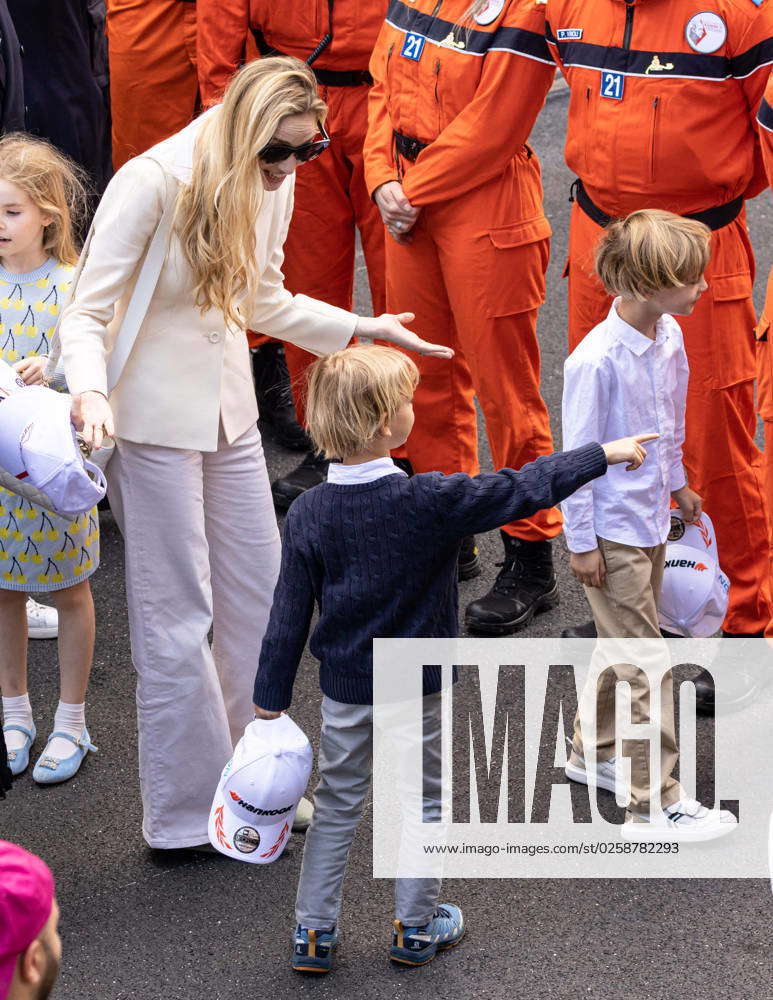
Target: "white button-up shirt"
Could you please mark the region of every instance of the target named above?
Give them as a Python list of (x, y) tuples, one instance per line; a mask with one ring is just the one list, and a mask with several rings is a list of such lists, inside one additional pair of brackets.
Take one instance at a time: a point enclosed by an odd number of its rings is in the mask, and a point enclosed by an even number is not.
[(633, 546), (648, 547), (665, 542), (670, 527), (670, 493), (686, 485), (682, 456), (687, 385), (689, 371), (680, 328), (671, 315), (663, 315), (657, 323), (654, 341), (619, 318), (616, 298), (606, 319), (591, 331), (565, 361), (562, 414), (563, 447), (568, 450), (594, 441), (605, 442), (637, 434), (656, 433), (661, 437), (644, 445), (648, 455), (637, 471), (627, 472), (625, 464), (610, 466), (606, 475), (586, 484), (561, 504), (569, 551), (580, 554), (597, 548), (597, 537)]

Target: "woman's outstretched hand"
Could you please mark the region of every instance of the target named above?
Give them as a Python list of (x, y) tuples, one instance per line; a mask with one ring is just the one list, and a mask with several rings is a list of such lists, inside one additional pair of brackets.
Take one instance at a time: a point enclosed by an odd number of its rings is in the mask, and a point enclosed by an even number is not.
[(377, 317), (359, 317), (355, 333), (357, 335), (382, 340), (419, 354), (451, 359), (454, 355), (454, 351), (449, 347), (428, 342), (423, 340), (402, 324), (412, 322), (415, 318), (414, 313), (403, 313), (399, 314), (383, 314)]
[(104, 436), (114, 436), (114, 426), (112, 410), (108, 401), (102, 393), (95, 391), (87, 391), (73, 397), (71, 412), (71, 420), (76, 429), (80, 431), (83, 441), (97, 449), (101, 446)]

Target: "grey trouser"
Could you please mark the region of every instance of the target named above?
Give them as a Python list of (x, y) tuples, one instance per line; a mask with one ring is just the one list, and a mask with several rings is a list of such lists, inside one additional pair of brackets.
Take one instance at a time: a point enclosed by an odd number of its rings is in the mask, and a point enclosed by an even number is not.
[[(342, 888), (350, 847), (363, 811), (365, 799), (370, 788), (372, 769), (372, 706), (341, 703), (325, 696), (322, 702), (322, 723), (319, 758), (320, 779), (314, 793), (314, 814), (306, 836), (302, 867), (296, 901), (296, 919), (301, 926), (321, 930), (337, 924), (341, 906)], [(436, 694), (424, 697), (424, 763), (425, 773), (423, 814), (426, 822), (439, 819), (441, 805), (439, 795), (440, 760), (428, 760), (439, 745), (441, 695)], [(395, 880), (395, 916), (406, 926), (421, 926), (433, 918), (440, 889), (440, 878), (415, 879), (399, 878)], [(437, 772), (437, 796), (428, 795), (427, 771), (433, 771)], [(413, 766), (421, 767), (423, 761), (414, 759)]]

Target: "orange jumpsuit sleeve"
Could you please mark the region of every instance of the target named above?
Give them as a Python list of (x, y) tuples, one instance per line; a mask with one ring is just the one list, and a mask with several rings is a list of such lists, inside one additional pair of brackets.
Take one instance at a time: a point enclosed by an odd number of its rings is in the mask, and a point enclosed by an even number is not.
[[(746, 98), (752, 120), (757, 114), (763, 94), (769, 95), (770, 66), (773, 61), (773, 7), (767, 4), (759, 10), (733, 46), (734, 51), (730, 55), (730, 65), (733, 76), (738, 80)], [(764, 170), (758, 152), (755, 174), (743, 196), (748, 199), (755, 197), (771, 182), (765, 178), (765, 168), (770, 179), (772, 171), (766, 162)], [(762, 129), (757, 128), (756, 132), (761, 133)]]
[(197, 64), (200, 92), (204, 108), (217, 103), (222, 99), (223, 92), (231, 77), (242, 64), (249, 33), (249, 0), (197, 0)]
[(370, 70), (374, 80), (368, 94), (368, 127), (363, 148), (366, 182), (368, 193), (372, 196), (376, 189), (383, 184), (398, 179), (392, 150), (393, 144), (393, 132), (386, 99), (383, 78), (373, 73), (379, 54), (379, 44), (377, 43)]
[(760, 138), (761, 150), (769, 186), (773, 188), (773, 71), (769, 73), (766, 88), (759, 109), (757, 117), (757, 125)]
[(544, 15), (534, 11), (533, 1), (512, 3), (484, 59), (484, 66), (474, 98), (441, 132), (435, 141), (422, 151), (412, 169), (407, 172), (403, 185), (404, 194), (412, 204), (419, 206), (457, 197), (497, 176), (527, 140), (554, 78), (555, 66), (544, 42)]

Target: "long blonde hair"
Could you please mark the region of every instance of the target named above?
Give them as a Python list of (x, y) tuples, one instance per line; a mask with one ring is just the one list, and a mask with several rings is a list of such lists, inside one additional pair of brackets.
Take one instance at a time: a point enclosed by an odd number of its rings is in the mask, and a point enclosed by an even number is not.
[(221, 310), (228, 322), (243, 328), (253, 308), (261, 277), (256, 262), (256, 223), (264, 192), (257, 154), (269, 144), (282, 120), (289, 115), (312, 113), (323, 123), (327, 110), (317, 91), (316, 81), (308, 66), (295, 58), (283, 56), (261, 59), (249, 63), (236, 73), (225, 92), (221, 110), (203, 125), (196, 142), (191, 183), (182, 187), (176, 205), (175, 225), (185, 259), (193, 272), (194, 300), (202, 312), (211, 308)]
[(79, 252), (74, 233), (85, 217), (87, 209), (86, 175), (74, 162), (47, 142), (17, 131), (0, 138), (0, 178), (15, 185), (24, 191), (41, 212), (52, 217), (51, 221), (43, 230), (43, 248), (50, 256), (67, 264), (76, 264)]

